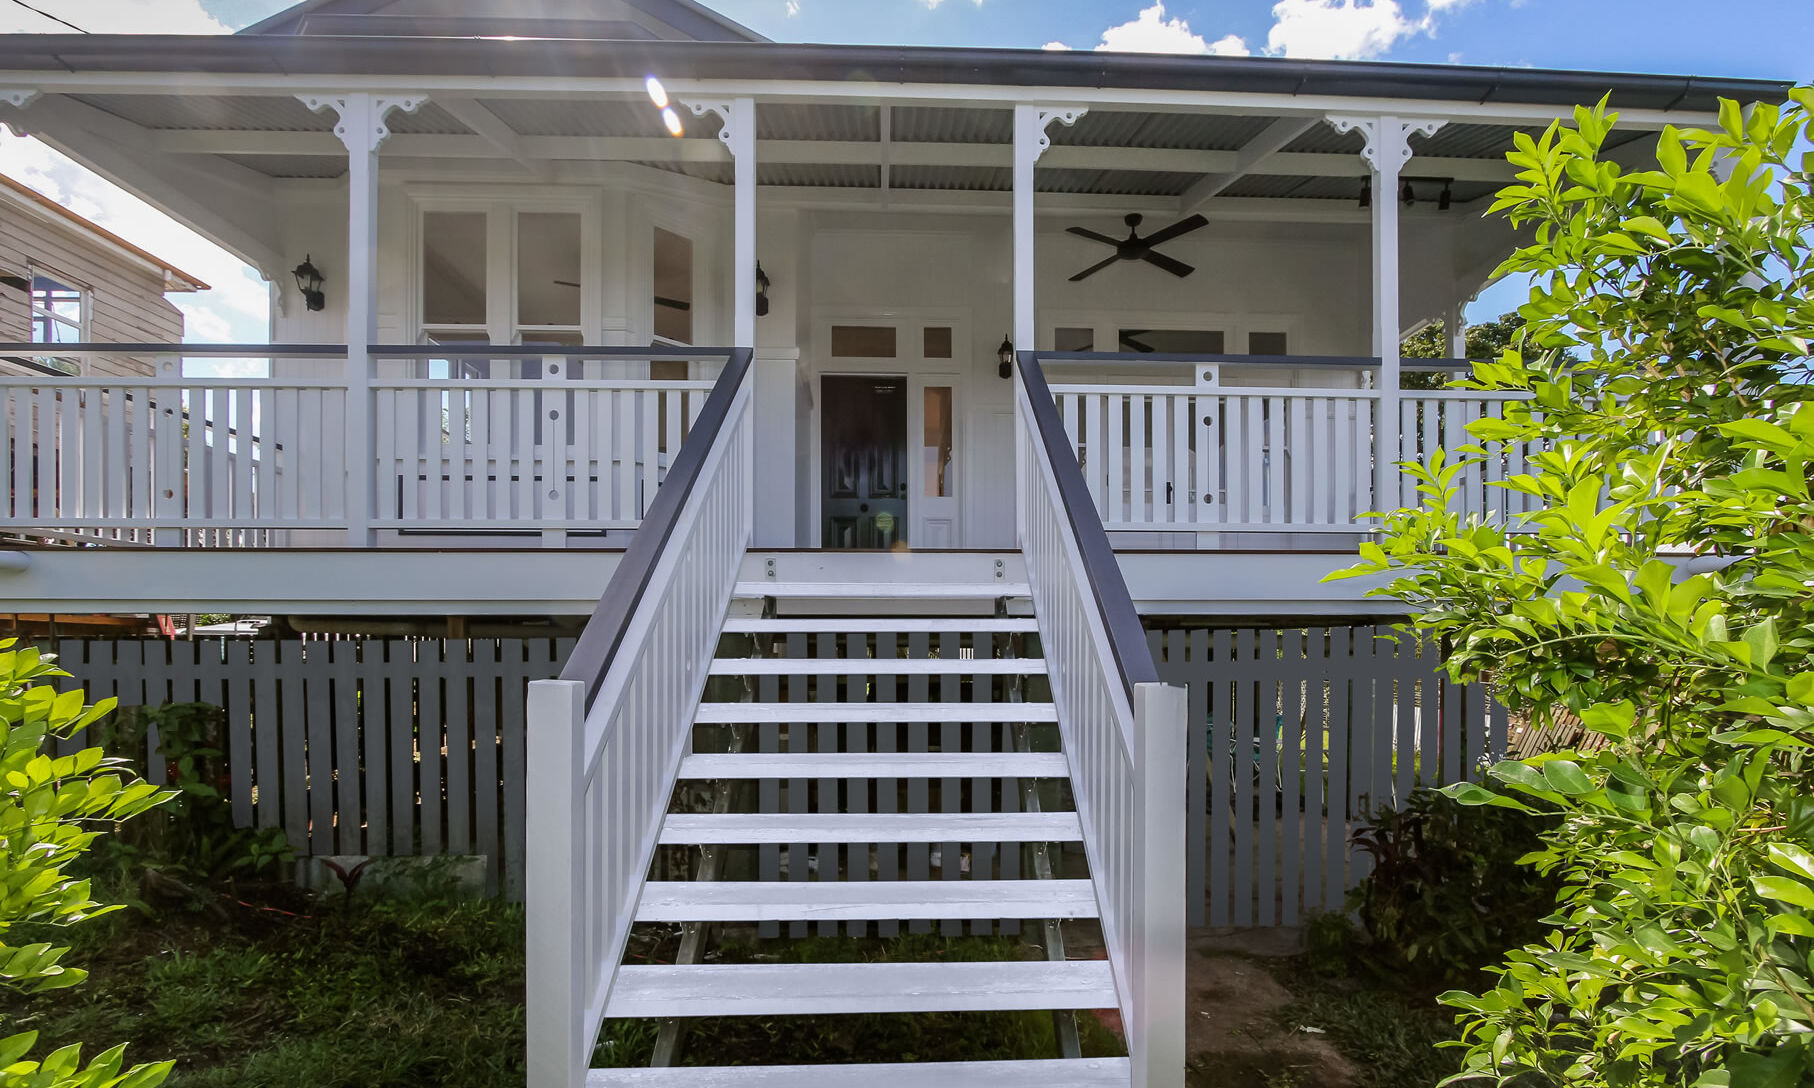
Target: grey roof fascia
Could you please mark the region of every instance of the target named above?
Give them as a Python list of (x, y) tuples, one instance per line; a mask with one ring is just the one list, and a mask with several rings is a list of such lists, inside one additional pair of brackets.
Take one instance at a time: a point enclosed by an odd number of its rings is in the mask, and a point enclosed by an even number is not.
[(656, 72), (668, 78), (951, 84), (1198, 91), (1527, 104), (1560, 107), (1593, 102), (1610, 92), (1613, 108), (1711, 112), (1721, 97), (1750, 101), (1783, 98), (1793, 83), (1779, 80), (1249, 57), (1172, 56), (1016, 49), (697, 42), (265, 35), (260, 36), (45, 35), (0, 35), (0, 71), (29, 71), (323, 75), (634, 77)]

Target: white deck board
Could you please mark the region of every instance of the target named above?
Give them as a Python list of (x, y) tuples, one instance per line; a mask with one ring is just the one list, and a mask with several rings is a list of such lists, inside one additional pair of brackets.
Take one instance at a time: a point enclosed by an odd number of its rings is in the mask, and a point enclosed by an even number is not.
[(1048, 672), (1043, 658), (864, 658), (831, 659), (771, 658), (716, 658), (710, 663), (709, 674), (720, 676), (778, 675), (987, 675), (1038, 675)]
[(773, 597), (779, 599), (863, 599), (886, 600), (915, 599), (950, 600), (1030, 596), (1029, 585), (1023, 582), (939, 582), (925, 583), (863, 582), (781, 582), (746, 581), (736, 583), (733, 595), (737, 597)]
[(1098, 906), (1090, 880), (997, 880), (840, 882), (836, 881), (794, 882), (725, 881), (687, 882), (652, 882), (644, 886), (636, 918), (644, 922), (746, 922), (811, 920), (1022, 919), (1070, 919), (1098, 917)]
[(881, 753), (782, 753), (700, 754), (685, 756), (678, 771), (680, 779), (851, 778), (1044, 778), (1069, 777), (1068, 761), (1062, 753), (923, 753), (889, 752)]
[(787, 617), (783, 618), (728, 618), (722, 629), (727, 633), (787, 633), (804, 632), (846, 634), (879, 633), (933, 633), (952, 632), (999, 633), (1031, 633), (1037, 631), (1037, 621), (1031, 617), (1009, 618), (887, 617), (857, 618), (815, 617)]
[(739, 814), (670, 814), (665, 818), (659, 841), (665, 845), (718, 844), (810, 843), (1081, 842), (1081, 826), (1076, 812), (1043, 813), (901, 813), (879, 814), (809, 813)]
[(1105, 960), (882, 963), (723, 964), (620, 967), (604, 1014), (611, 1018), (824, 1015), (828, 1014), (1019, 1010), (1061, 1010), (1114, 1008), (1118, 1000), (1109, 963)]
[(699, 723), (759, 723), (770, 722), (815, 723), (890, 722), (897, 723), (1002, 723), (1043, 723), (1056, 721), (1055, 705), (1049, 702), (993, 703), (780, 703), (706, 702), (699, 705), (694, 720)]
[(777, 1066), (685, 1067), (590, 1070), (586, 1088), (841, 1088), (858, 1083), (868, 1088), (1129, 1088), (1132, 1070), (1128, 1058), (1089, 1058), (933, 1063)]

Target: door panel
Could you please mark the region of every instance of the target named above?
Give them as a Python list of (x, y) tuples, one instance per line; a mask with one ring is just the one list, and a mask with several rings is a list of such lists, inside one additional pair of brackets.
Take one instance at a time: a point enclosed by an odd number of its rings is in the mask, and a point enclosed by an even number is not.
[(907, 450), (907, 380), (901, 377), (825, 376), (822, 380), (822, 507), (824, 516), (822, 545), (827, 548), (884, 549), (906, 545), (909, 480)]

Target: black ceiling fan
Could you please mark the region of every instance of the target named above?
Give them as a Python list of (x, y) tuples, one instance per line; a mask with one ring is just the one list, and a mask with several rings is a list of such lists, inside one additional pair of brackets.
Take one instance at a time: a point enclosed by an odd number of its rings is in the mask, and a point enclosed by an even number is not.
[(1140, 213), (1131, 213), (1124, 218), (1131, 231), (1127, 239), (1118, 239), (1081, 227), (1070, 227), (1067, 232), (1115, 247), (1116, 254), (1070, 277), (1071, 282), (1081, 281), (1119, 261), (1143, 260), (1180, 277), (1191, 275), (1195, 267), (1153, 251), (1153, 247), (1172, 240), (1207, 225), (1207, 219), (1198, 213), (1144, 238), (1138, 236), (1138, 228), (1143, 219)]

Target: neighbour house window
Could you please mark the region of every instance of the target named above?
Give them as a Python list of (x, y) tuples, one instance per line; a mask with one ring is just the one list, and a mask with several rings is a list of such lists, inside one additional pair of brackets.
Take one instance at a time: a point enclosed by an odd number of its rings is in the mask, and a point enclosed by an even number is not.
[[(30, 342), (46, 344), (64, 344), (83, 343), (87, 337), (89, 292), (35, 268), (31, 273), (29, 306)], [(80, 361), (74, 358), (38, 357), (39, 363), (65, 373), (77, 374), (81, 371)]]

